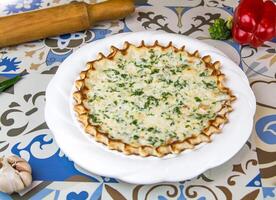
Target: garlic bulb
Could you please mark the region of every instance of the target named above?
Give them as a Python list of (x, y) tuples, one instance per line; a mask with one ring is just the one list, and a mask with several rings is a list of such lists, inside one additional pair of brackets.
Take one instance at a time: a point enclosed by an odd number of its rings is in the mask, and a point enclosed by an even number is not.
[(15, 156), (7, 156), (9, 157), (0, 158), (0, 191), (3, 192), (8, 193), (10, 194), (14, 192), (18, 192), (31, 185), (32, 181), (31, 170), (31, 168), (27, 161), (22, 158)]

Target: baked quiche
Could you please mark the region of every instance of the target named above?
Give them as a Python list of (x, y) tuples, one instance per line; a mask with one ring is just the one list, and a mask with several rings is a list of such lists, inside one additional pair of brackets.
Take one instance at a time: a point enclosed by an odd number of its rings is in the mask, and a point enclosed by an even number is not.
[(123, 50), (112, 46), (110, 55), (106, 56), (100, 53), (98, 59), (87, 63), (87, 70), (80, 72), (80, 78), (75, 82), (76, 90), (73, 95), (75, 101), (74, 110), (86, 133), (93, 135), (96, 141), (103, 143), (111, 149), (117, 150), (127, 154), (135, 154), (143, 156), (156, 156), (161, 157), (170, 153), (177, 154), (186, 149), (191, 149), (197, 144), (204, 142), (209, 142), (212, 134), (220, 132), (222, 125), (228, 121), (227, 116), (232, 110), (231, 104), (236, 98), (229, 89), (223, 85), (224, 77), (220, 70), (220, 62), (212, 62), (210, 56), (201, 57), (197, 51), (192, 54), (186, 51), (183, 47), (178, 49), (170, 43), (166, 46), (162, 46), (157, 41), (151, 46), (145, 45), (143, 41), (139, 47), (126, 42)]

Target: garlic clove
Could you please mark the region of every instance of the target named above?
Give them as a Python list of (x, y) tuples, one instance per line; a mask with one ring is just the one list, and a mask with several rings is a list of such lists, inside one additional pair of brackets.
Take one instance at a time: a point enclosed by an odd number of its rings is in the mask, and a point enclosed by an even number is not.
[(13, 163), (22, 162), (26, 162), (26, 160), (22, 158), (18, 157), (14, 155), (12, 155), (6, 158), (11, 165), (15, 164)]
[(27, 161), (22, 158), (20, 158), (16, 156), (10, 156), (8, 157), (0, 158), (0, 192), (4, 192), (10, 194), (14, 192), (19, 192), (25, 188), (31, 185), (32, 181), (31, 171), (32, 171), (30, 166)]
[(16, 174), (13, 179), (10, 180), (10, 184), (11, 184), (13, 189), (14, 189), (15, 192), (18, 192), (24, 189), (25, 187), (25, 186), (19, 174), (16, 173)]
[(6, 157), (6, 158), (10, 164), (15, 162), (24, 161), (26, 161), (22, 158), (14, 155), (10, 155), (12, 156)]
[(16, 162), (14, 168), (19, 171), (24, 171), (30, 173), (32, 172), (30, 165), (25, 161), (23, 162)]
[(5, 192), (10, 194), (14, 192), (15, 191), (19, 191), (23, 189), (24, 189), (24, 184), (20, 177), (20, 176), (8, 162), (5, 158), (2, 162), (2, 166), (0, 170), (0, 191)]
[(25, 186), (26, 187), (30, 186), (32, 182), (32, 177), (30, 173), (25, 171), (21, 171), (20, 173), (19, 171), (19, 175), (21, 179)]
[(21, 171), (26, 171), (30, 173), (32, 172), (30, 165), (29, 165), (25, 159), (12, 155), (12, 156), (7, 157), (7, 159), (10, 165), (11, 164), (16, 170)]

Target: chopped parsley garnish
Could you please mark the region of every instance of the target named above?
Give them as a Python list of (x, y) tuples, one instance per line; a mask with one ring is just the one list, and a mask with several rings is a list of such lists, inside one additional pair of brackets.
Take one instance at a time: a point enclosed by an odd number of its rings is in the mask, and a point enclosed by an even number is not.
[(150, 64), (142, 63), (140, 64), (135, 61), (136, 62), (133, 62), (134, 65), (139, 68), (151, 68), (151, 65)]
[(179, 55), (180, 59), (181, 62), (183, 60), (181, 52)]
[(195, 113), (196, 117), (194, 117), (198, 120), (201, 120), (206, 117), (209, 115), (207, 115), (196, 113)]
[(181, 89), (187, 86), (188, 85), (187, 80), (180, 81), (179, 79), (175, 82), (174, 83), (175, 88), (176, 87), (180, 87)]
[(135, 83), (136, 82), (132, 82), (130, 83), (129, 84), (130, 89)]
[(198, 75), (201, 77), (203, 77), (207, 76), (207, 73), (206, 72), (202, 72)]
[(88, 102), (91, 103), (96, 100), (97, 96), (95, 95), (92, 96), (94, 97), (89, 98)]
[(134, 119), (136, 120), (134, 120), (130, 123), (134, 125), (137, 126), (138, 122), (138, 120)]
[(156, 68), (152, 70), (151, 69), (151, 74), (155, 74), (159, 72), (160, 70)]
[(118, 92), (117, 88), (110, 87), (110, 90), (108, 91), (113, 92)]
[(155, 53), (153, 49), (151, 49), (149, 50), (150, 56), (150, 60), (152, 61), (150, 61), (152, 64), (156, 62), (157, 61), (157, 57), (158, 57)]
[(126, 85), (124, 83), (120, 83), (119, 82), (118, 87), (124, 87)]
[(177, 67), (177, 72), (181, 72), (185, 69), (189, 67), (189, 65), (185, 64), (182, 65)]
[(170, 71), (174, 76), (176, 74), (176, 70), (175, 69), (171, 69)]
[(159, 100), (156, 98), (152, 96), (149, 96), (148, 95), (147, 100), (144, 105), (144, 108), (149, 108), (150, 105), (158, 106), (159, 104)]
[(169, 92), (164, 92), (161, 94), (162, 98), (162, 99), (167, 100), (169, 96), (171, 96), (173, 95)]
[(164, 82), (169, 85), (173, 83), (174, 82), (170, 79), (168, 79), (168, 80), (164, 78), (160, 78), (159, 81)]
[(100, 122), (96, 116), (91, 114), (90, 113), (89, 117), (92, 121), (94, 123), (100, 123)]
[(134, 139), (136, 140), (140, 138), (139, 137), (138, 135), (134, 135), (133, 138)]
[(146, 80), (145, 79), (145, 83), (149, 84), (152, 83), (153, 79), (151, 76), (150, 79)]
[(175, 107), (173, 110), (173, 112), (179, 115), (181, 114), (180, 108), (179, 107)]
[(139, 96), (143, 94), (144, 94), (144, 93), (143, 89), (138, 89), (134, 91), (134, 93), (133, 91), (131, 95), (134, 96)]
[(126, 64), (118, 64), (118, 66), (120, 69), (124, 69), (125, 65)]
[(118, 71), (114, 69), (108, 69), (106, 70), (103, 71), (107, 74), (107, 76), (119, 75), (120, 74), (119, 71)]
[(197, 102), (201, 102), (202, 100), (198, 97), (194, 97), (195, 101)]
[(147, 59), (143, 58), (141, 58), (142, 63), (143, 62), (147, 62)]
[(158, 141), (161, 142), (159, 138), (158, 137), (154, 137), (150, 136), (148, 139), (148, 141), (149, 141), (151, 145), (156, 146), (154, 145), (158, 144)]
[(203, 83), (207, 88), (212, 89), (218, 88), (217, 87), (215, 82), (214, 81), (208, 82), (207, 82), (203, 80), (202, 81)]
[(104, 114), (105, 117), (109, 119), (111, 118), (106, 114)]

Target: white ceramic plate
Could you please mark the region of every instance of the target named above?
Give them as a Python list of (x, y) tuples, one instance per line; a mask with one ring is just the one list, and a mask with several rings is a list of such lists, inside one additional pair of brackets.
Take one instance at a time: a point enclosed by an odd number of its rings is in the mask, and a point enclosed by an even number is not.
[[(253, 126), (253, 118), (256, 107), (256, 101), (246, 76), (238, 66), (217, 49), (202, 42), (185, 36), (160, 32), (137, 32), (135, 33), (127, 33), (114, 35), (91, 43), (84, 46), (68, 57), (60, 66), (56, 74), (49, 84), (46, 93), (46, 99), (45, 118), (48, 125), (53, 133), (57, 143), (65, 154), (77, 164), (86, 170), (90, 172), (105, 176), (117, 178), (127, 182), (139, 184), (146, 184), (155, 183), (163, 181), (179, 181), (189, 179), (198, 175), (209, 169), (220, 165), (228, 160), (238, 152), (245, 143), (249, 137)], [(174, 156), (170, 155), (163, 158), (150, 157), (144, 158), (137, 156), (127, 156), (121, 153), (109, 150), (107, 147), (94, 141), (92, 137), (84, 133), (80, 125), (77, 121), (72, 107), (73, 103), (72, 94), (74, 82), (78, 77), (79, 73), (84, 69), (87, 62), (95, 59), (99, 51), (108, 55), (111, 44), (121, 49), (125, 41), (139, 45), (142, 39), (148, 44), (153, 44), (156, 39), (162, 44), (167, 45), (171, 40), (176, 47), (185, 45), (187, 50), (191, 52), (198, 50), (202, 56), (209, 54), (215, 62), (217, 60), (222, 63), (222, 72), (226, 74), (227, 80), (226, 85), (230, 87), (237, 99), (233, 105), (234, 110), (229, 117), (229, 123), (224, 126), (221, 134), (212, 136), (212, 143), (198, 145), (195, 149), (182, 152), (180, 155)]]

